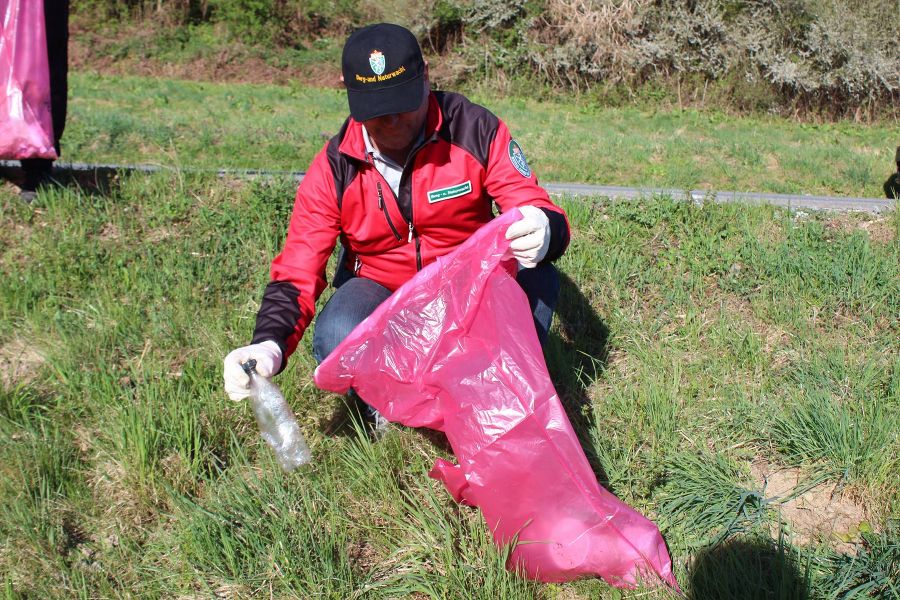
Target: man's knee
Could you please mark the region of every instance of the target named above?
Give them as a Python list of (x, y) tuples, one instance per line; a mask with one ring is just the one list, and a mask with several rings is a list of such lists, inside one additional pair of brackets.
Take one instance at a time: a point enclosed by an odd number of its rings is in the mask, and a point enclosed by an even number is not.
[(324, 360), (354, 328), (373, 312), (382, 302), (390, 296), (390, 291), (373, 281), (361, 278), (352, 278), (336, 290), (316, 319), (313, 334), (313, 354), (318, 362)]
[(345, 326), (341, 326), (340, 320), (327, 318), (324, 314), (318, 317), (314, 326), (312, 347), (314, 356), (317, 362), (320, 364), (349, 333)]

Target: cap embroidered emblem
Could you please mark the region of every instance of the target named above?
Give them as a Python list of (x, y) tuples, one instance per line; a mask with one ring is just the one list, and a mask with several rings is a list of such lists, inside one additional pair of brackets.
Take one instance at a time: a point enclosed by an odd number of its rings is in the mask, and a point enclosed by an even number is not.
[(369, 63), (373, 71), (376, 75), (380, 75), (384, 73), (386, 63), (384, 55), (381, 51), (377, 50), (373, 50), (369, 58)]

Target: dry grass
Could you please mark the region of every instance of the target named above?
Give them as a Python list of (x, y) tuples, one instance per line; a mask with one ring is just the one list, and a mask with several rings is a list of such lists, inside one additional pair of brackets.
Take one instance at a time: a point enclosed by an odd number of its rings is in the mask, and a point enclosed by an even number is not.
[(649, 0), (603, 0), (596, 2), (587, 2), (583, 0), (550, 0), (531, 32), (535, 41), (547, 48), (547, 53), (535, 53), (530, 57), (545, 78), (554, 84), (577, 89), (589, 87), (590, 75), (599, 75), (612, 83), (623, 81), (627, 77), (633, 76), (631, 69), (635, 61), (635, 47), (630, 42), (630, 37), (640, 26), (640, 16), (649, 4)]

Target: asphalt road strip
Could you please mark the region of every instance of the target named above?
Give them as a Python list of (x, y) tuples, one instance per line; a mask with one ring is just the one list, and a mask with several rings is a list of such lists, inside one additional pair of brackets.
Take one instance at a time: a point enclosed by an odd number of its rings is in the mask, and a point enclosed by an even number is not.
[[(883, 198), (848, 197), (725, 191), (685, 190), (658, 188), (643, 188), (570, 183), (545, 183), (541, 184), (552, 195), (583, 197), (606, 197), (612, 199), (634, 200), (643, 198), (664, 197), (701, 204), (709, 202), (767, 204), (794, 210), (853, 211), (875, 213), (885, 212), (897, 208), (899, 201)], [(53, 176), (63, 182), (73, 182), (86, 188), (103, 189), (122, 174), (135, 173), (151, 173), (163, 171), (178, 171), (188, 173), (214, 173), (219, 176), (246, 178), (267, 177), (291, 178), (299, 182), (304, 177), (304, 172), (240, 169), (216, 169), (185, 167), (179, 168), (155, 165), (127, 165), (70, 163), (58, 161), (54, 165)], [(0, 176), (15, 183), (21, 180), (21, 171), (18, 161), (0, 160)]]
[(766, 204), (788, 208), (793, 211), (799, 209), (837, 211), (853, 211), (879, 213), (896, 208), (899, 201), (885, 198), (822, 196), (726, 191), (683, 190), (655, 188), (640, 188), (579, 184), (567, 184), (547, 183), (542, 185), (552, 194), (583, 196), (602, 196), (611, 198), (632, 200), (642, 198), (661, 196), (702, 204), (706, 202), (734, 202), (752, 204)]

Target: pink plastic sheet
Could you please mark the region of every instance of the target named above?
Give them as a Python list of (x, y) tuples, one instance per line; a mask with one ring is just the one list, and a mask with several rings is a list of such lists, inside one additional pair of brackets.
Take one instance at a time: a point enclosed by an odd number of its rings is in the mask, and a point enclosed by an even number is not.
[(424, 269), (398, 290), (350, 334), (317, 369), (313, 378), (320, 388), (344, 394), (351, 387), (388, 419), (412, 427), (434, 428), (446, 433), (459, 465), (439, 459), (429, 475), (442, 481), (457, 501), (480, 508), (498, 546), (516, 542), (508, 567), (522, 570), (528, 577), (545, 582), (558, 582), (595, 575), (620, 588), (662, 580), (677, 589), (667, 550), (657, 526), (599, 485), (550, 380), (526, 296), (514, 279), (516, 260), (505, 258), (509, 244), (504, 235), (509, 224), (522, 217), (515, 209), (485, 225), (461, 247)]
[(50, 98), (50, 88), (43, 2), (39, 0), (0, 0), (0, 17), (2, 21), (0, 32), (0, 79), (5, 95), (0, 105), (0, 158), (7, 159), (40, 158), (57, 159), (54, 143)]

